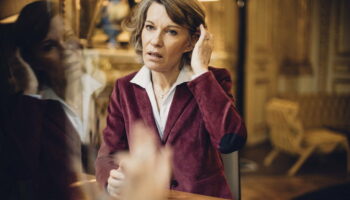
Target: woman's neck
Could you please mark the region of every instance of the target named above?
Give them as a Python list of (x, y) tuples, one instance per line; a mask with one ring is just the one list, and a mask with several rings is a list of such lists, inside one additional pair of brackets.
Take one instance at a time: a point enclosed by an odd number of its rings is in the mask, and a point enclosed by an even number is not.
[(165, 92), (169, 90), (175, 82), (180, 72), (180, 70), (179, 68), (175, 68), (174, 70), (166, 72), (161, 72), (151, 71), (153, 86), (158, 88), (159, 89), (163, 92)]
[(83, 89), (81, 80), (79, 79), (75, 79), (77, 80), (69, 81), (68, 82), (66, 89), (66, 95), (65, 102), (73, 108), (77, 114), (81, 117), (82, 117), (82, 104), (83, 99), (82, 92)]

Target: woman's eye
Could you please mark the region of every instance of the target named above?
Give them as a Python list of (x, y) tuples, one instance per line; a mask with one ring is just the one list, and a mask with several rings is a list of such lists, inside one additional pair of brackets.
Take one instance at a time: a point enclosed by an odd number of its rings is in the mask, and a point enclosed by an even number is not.
[(42, 43), (41, 49), (42, 51), (47, 52), (52, 50), (58, 46), (56, 43), (52, 42), (48, 42), (43, 44)]
[(176, 34), (177, 36), (178, 32), (174, 30), (168, 30), (167, 32), (171, 35), (175, 36)]
[(154, 28), (154, 26), (150, 25), (145, 25), (146, 30), (153, 30)]
[(52, 50), (55, 46), (56, 45), (50, 44), (46, 44), (48, 45), (44, 45), (42, 48), (43, 51), (48, 51)]

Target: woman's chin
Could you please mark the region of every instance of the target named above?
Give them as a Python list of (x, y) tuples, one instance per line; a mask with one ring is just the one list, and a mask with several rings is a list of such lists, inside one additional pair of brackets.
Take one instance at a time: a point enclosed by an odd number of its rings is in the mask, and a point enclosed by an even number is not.
[(80, 81), (83, 74), (82, 72), (76, 71), (73, 73), (71, 73), (66, 75), (66, 79), (68, 83), (71, 83), (75, 81)]
[(163, 66), (159, 64), (151, 63), (147, 62), (149, 63), (145, 63), (145, 66), (149, 69), (153, 71), (162, 72), (160, 71), (165, 71)]

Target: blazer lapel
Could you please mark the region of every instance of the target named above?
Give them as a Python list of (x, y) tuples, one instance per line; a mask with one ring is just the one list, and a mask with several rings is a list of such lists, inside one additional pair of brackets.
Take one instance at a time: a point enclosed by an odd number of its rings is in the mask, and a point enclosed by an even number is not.
[(155, 134), (157, 135), (156, 137), (160, 139), (158, 140), (161, 140), (160, 135), (158, 131), (152, 109), (151, 103), (148, 97), (146, 90), (136, 85), (134, 85), (134, 91), (136, 99), (140, 113), (142, 119), (146, 126), (147, 126), (152, 129)]
[(183, 112), (186, 107), (192, 98), (193, 96), (189, 89), (188, 88), (186, 83), (184, 83), (177, 86), (172, 103), (171, 107), (170, 108), (166, 124), (164, 132), (163, 140), (161, 140), (165, 143), (170, 135), (171, 131)]

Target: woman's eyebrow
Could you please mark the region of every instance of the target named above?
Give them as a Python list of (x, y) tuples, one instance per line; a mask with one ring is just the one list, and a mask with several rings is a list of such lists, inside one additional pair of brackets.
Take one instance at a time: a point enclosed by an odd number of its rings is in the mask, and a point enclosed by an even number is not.
[[(182, 27), (176, 24), (172, 24), (165, 26), (168, 28), (176, 28), (181, 29)], [(145, 23), (149, 23), (153, 25), (154, 25), (154, 22), (150, 20), (146, 20)]]
[(174, 28), (181, 29), (182, 27), (178, 25), (168, 25), (167, 28)]
[(146, 23), (149, 23), (154, 24), (153, 21), (149, 20), (146, 20)]

